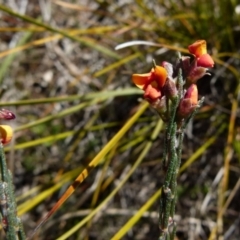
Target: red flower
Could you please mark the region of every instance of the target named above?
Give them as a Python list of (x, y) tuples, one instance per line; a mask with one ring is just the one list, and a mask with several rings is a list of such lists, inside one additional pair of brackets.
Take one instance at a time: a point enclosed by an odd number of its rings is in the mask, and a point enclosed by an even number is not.
[(212, 68), (214, 66), (214, 62), (212, 58), (208, 53), (207, 55), (207, 45), (205, 40), (197, 40), (196, 42), (189, 46), (188, 47), (189, 52), (194, 55), (196, 56), (197, 60), (197, 66), (202, 67), (208, 68)]
[(141, 74), (133, 74), (132, 76), (132, 80), (135, 84), (139, 88), (144, 90), (144, 98), (150, 101), (150, 102), (154, 102), (155, 101), (162, 96), (162, 89), (165, 84), (167, 76), (167, 72), (164, 68), (160, 66), (156, 66), (154, 69), (153, 67), (149, 73)]

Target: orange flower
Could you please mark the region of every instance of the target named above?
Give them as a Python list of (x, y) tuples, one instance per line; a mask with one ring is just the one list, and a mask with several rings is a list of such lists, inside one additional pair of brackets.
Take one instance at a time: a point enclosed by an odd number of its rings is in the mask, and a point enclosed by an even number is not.
[(149, 73), (141, 74), (133, 74), (132, 76), (132, 80), (137, 87), (144, 90), (144, 96), (147, 100), (154, 101), (162, 96), (161, 90), (165, 84), (167, 76), (167, 72), (164, 68), (160, 66), (156, 66), (154, 69), (153, 67)]
[(12, 138), (13, 134), (13, 132), (12, 128), (8, 125), (0, 125), (0, 141), (2, 144), (6, 144), (10, 142)]
[(196, 56), (197, 60), (197, 66), (202, 67), (208, 68), (212, 68), (214, 66), (214, 62), (212, 58), (208, 53), (207, 55), (207, 45), (205, 40), (199, 40), (192, 44), (193, 45), (188, 46), (188, 49), (190, 53)]
[(196, 42), (189, 46), (188, 47), (189, 52), (197, 57), (197, 58), (201, 56), (202, 55), (207, 53), (207, 45), (205, 40), (197, 40)]
[(152, 74), (152, 69), (150, 73), (140, 74), (133, 74), (132, 76), (132, 80), (137, 87), (141, 89), (144, 89), (145, 86), (150, 83)]
[(144, 89), (145, 86), (149, 84), (153, 81), (156, 81), (159, 87), (163, 87), (165, 83), (167, 75), (166, 69), (160, 66), (156, 66), (155, 68), (152, 68), (150, 73), (140, 74), (133, 74), (132, 79), (136, 86), (140, 88), (140, 89)]

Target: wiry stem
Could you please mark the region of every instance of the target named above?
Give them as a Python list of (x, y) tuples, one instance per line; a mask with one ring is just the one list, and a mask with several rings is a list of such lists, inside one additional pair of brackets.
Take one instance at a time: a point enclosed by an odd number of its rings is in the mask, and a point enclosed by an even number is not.
[(1, 223), (4, 230), (6, 234), (6, 239), (9, 240), (25, 240), (26, 238), (20, 218), (18, 218), (17, 213), (17, 208), (15, 200), (14, 192), (14, 188), (12, 182), (12, 177), (7, 167), (5, 157), (4, 150), (2, 145), (0, 142), (0, 169), (1, 173), (0, 184), (0, 211)]
[(160, 235), (159, 240), (165, 240), (169, 239), (172, 240), (175, 238), (176, 230), (176, 224), (174, 220), (175, 209), (177, 197), (177, 177), (181, 162), (182, 148), (184, 135), (184, 131), (188, 123), (194, 116), (197, 112), (203, 103), (203, 99), (200, 100), (196, 108), (189, 117), (180, 121), (176, 117), (179, 103), (182, 98), (184, 94), (183, 89), (183, 83), (182, 72), (180, 68), (177, 81), (178, 89), (178, 96), (171, 101), (171, 104), (168, 104), (169, 112), (169, 120), (167, 123), (165, 137), (164, 142), (163, 165), (164, 169), (166, 169), (166, 174), (164, 182), (162, 189), (162, 194), (160, 200), (159, 217), (159, 221)]

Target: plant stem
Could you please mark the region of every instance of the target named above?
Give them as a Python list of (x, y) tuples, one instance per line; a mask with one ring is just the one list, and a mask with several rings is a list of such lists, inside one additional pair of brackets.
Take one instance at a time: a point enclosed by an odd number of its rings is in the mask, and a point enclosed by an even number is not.
[(24, 240), (26, 239), (22, 223), (20, 219), (17, 215), (17, 208), (14, 193), (14, 188), (12, 182), (12, 177), (10, 172), (7, 167), (4, 151), (2, 144), (0, 142), (0, 169), (1, 173), (0, 184), (0, 211), (1, 223), (4, 230), (6, 234), (6, 239), (9, 240)]

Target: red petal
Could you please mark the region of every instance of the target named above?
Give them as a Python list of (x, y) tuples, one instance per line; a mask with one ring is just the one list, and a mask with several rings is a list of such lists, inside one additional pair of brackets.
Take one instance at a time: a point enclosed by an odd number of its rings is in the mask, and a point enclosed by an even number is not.
[(197, 65), (203, 67), (208, 68), (212, 68), (214, 66), (214, 62), (212, 58), (209, 54), (203, 54), (202, 57), (201, 55), (197, 61)]
[(149, 99), (147, 100), (153, 101), (160, 97), (161, 95), (161, 94), (160, 90), (156, 88), (150, 84), (148, 85), (147, 86), (144, 93), (144, 98)]

